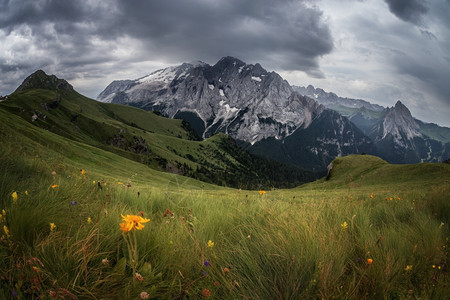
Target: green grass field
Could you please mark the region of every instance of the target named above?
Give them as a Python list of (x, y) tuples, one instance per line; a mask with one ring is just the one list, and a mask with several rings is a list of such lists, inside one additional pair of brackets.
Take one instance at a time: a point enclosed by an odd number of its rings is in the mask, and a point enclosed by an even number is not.
[[(401, 299), (445, 299), (450, 295), (448, 265), (450, 206), (450, 164), (391, 165), (373, 156), (357, 155), (336, 159), (329, 180), (323, 179), (292, 189), (267, 190), (263, 193), (215, 186), (189, 178), (157, 171), (147, 166), (84, 142), (68, 138), (30, 124), (20, 117), (2, 110), (0, 114), (0, 299), (177, 299)], [(118, 225), (122, 222), (121, 215), (140, 215), (151, 220), (140, 230), (123, 232)], [(130, 253), (129, 248), (135, 245), (136, 251)]]

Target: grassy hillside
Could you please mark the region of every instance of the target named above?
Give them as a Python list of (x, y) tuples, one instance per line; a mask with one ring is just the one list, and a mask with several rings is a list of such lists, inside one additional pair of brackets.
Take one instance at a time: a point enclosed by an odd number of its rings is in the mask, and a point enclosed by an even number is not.
[[(37, 72), (27, 79), (22, 86), (5, 101), (0, 104), (1, 111), (17, 115), (27, 122), (20, 130), (26, 135), (30, 124), (62, 136), (124, 157), (144, 164), (154, 169), (184, 175), (220, 185), (254, 189), (272, 187), (292, 187), (316, 178), (316, 174), (254, 156), (241, 149), (227, 136), (219, 135), (200, 142), (186, 122), (162, 117), (155, 114), (128, 106), (97, 102), (81, 95), (67, 86), (65, 81)], [(55, 89), (60, 85), (65, 85), (65, 89)], [(38, 88), (42, 86), (53, 90)]]
[[(209, 297), (215, 299), (352, 299), (405, 298), (444, 299), (449, 295), (448, 252), (449, 220), (450, 164), (391, 165), (373, 156), (357, 155), (336, 159), (329, 177), (289, 190), (246, 191), (214, 186), (189, 178), (151, 169), (145, 165), (92, 145), (59, 135), (28, 123), (26, 119), (0, 109), (0, 230), (0, 299), (146, 299), (199, 299)], [(142, 216), (150, 219), (141, 230), (125, 232), (120, 229), (121, 214)], [(220, 136), (198, 144), (222, 142)]]

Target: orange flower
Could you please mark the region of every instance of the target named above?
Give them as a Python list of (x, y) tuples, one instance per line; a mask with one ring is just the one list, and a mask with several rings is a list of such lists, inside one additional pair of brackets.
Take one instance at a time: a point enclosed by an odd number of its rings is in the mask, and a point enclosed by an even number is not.
[(211, 292), (206, 288), (202, 291), (202, 296), (206, 297), (210, 297), (211, 296)]
[(56, 184), (54, 184), (50, 187), (53, 189), (57, 188), (58, 187), (60, 186)]
[(367, 258), (367, 262), (369, 265), (373, 263), (373, 259), (369, 258), (368, 260)]
[(263, 195), (267, 193), (263, 190), (260, 190), (259, 193), (261, 195)]
[(150, 219), (143, 218), (139, 216), (135, 215), (129, 215), (125, 216), (121, 215), (122, 218), (124, 222), (119, 224), (121, 230), (125, 232), (127, 232), (133, 229), (134, 230), (140, 230), (144, 228), (144, 225), (141, 223), (145, 223), (150, 221)]

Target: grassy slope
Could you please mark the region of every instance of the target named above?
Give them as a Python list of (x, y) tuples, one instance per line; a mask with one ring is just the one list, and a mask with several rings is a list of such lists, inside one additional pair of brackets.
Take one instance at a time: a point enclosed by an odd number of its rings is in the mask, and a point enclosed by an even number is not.
[[(392, 165), (372, 156), (355, 155), (335, 160), (331, 177), (290, 190), (272, 190), (261, 196), (258, 192), (215, 187), (189, 178), (156, 171), (136, 162), (92, 146), (65, 138), (30, 124), (23, 119), (0, 108), (0, 208), (5, 210), (0, 222), (10, 233), (0, 233), (0, 298), (9, 299), (13, 291), (23, 298), (47, 297), (52, 294), (68, 298), (75, 295), (82, 299), (115, 298), (136, 299), (143, 290), (156, 298), (200, 298), (204, 289), (208, 289), (214, 298), (288, 299), (323, 298), (355, 299), (420, 297), (428, 299), (441, 299), (449, 294), (448, 279), (449, 194), (450, 166), (445, 164)], [(136, 232), (139, 253), (138, 270), (144, 277), (144, 282), (133, 281), (127, 247), (119, 229), (120, 214), (138, 214), (139, 210), (151, 220), (143, 230)], [(215, 242), (213, 249), (207, 246), (208, 239)], [(169, 208), (175, 216), (162, 215)], [(57, 229), (50, 231), (50, 223), (54, 223)], [(10, 195), (17, 193), (17, 201)], [(87, 171), (84, 177), (79, 170)]]
[[(229, 138), (224, 135), (219, 135), (200, 142), (191, 139), (191, 133), (185, 129), (181, 120), (175, 120), (158, 116), (153, 113), (127, 106), (98, 102), (85, 97), (72, 90), (64, 90), (59, 92), (40, 89), (26, 89), (14, 93), (9, 100), (0, 104), (4, 108), (31, 123), (31, 118), (36, 112), (39, 117), (33, 124), (62, 136), (108, 151), (145, 164), (155, 169), (184, 174), (209, 182), (225, 185), (252, 187), (277, 185), (282, 186), (292, 186), (301, 182), (309, 181), (315, 175), (261, 159), (257, 159), (240, 150), (236, 145), (230, 145)], [(133, 153), (128, 150), (134, 146), (134, 137), (140, 137), (144, 139), (150, 154)], [(277, 174), (269, 176), (265, 169), (270, 169), (272, 173), (276, 172), (290, 174), (285, 178)], [(122, 145), (113, 144), (112, 141), (123, 140)], [(61, 100), (55, 105), (57, 99)]]

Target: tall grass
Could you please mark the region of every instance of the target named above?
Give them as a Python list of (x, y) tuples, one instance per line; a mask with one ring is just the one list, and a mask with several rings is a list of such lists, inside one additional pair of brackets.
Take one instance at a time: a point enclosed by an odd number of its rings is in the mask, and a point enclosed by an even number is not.
[[(240, 191), (231, 189), (204, 187), (182, 177), (171, 176), (166, 179), (145, 176), (134, 164), (116, 166), (95, 169), (92, 163), (84, 175), (80, 171), (83, 161), (76, 163), (56, 154), (46, 158), (39, 147), (30, 147), (25, 151), (16, 151), (19, 146), (0, 148), (0, 210), (5, 210), (0, 221), (0, 298), (129, 299), (139, 299), (142, 291), (157, 299), (194, 299), (209, 296), (216, 299), (369, 299), (379, 298), (398, 299), (412, 298), (443, 299), (450, 294), (448, 272), (449, 201), (448, 168), (438, 173), (434, 184), (426, 178), (412, 176), (407, 183), (386, 182), (397, 173), (396, 166), (370, 170), (376, 173), (375, 179), (362, 169), (348, 177), (340, 176), (329, 181), (322, 180), (299, 189), (270, 191), (263, 195), (253, 191)], [(152, 220), (136, 232), (139, 257), (137, 272), (144, 278), (139, 282), (132, 273), (128, 250), (120, 229), (121, 214), (140, 214)], [(14, 145), (14, 137), (8, 136), (10, 143)], [(208, 247), (208, 241), (215, 242), (213, 247)], [(11, 196), (14, 191), (18, 196), (16, 200)], [(50, 224), (54, 223), (57, 227), (52, 230)]]

